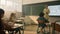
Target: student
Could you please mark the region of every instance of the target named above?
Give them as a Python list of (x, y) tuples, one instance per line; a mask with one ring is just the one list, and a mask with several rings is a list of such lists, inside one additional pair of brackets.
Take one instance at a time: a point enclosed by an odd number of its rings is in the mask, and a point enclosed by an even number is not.
[(43, 32), (43, 30), (46, 26), (45, 22), (46, 24), (48, 21), (48, 20), (44, 18), (44, 14), (45, 13), (41, 12), (38, 19), (37, 18), (38, 23), (38, 27), (41, 27), (41, 32)]
[(0, 9), (0, 34), (5, 34), (5, 33), (4, 29), (5, 30), (11, 29), (11, 26), (4, 22), (3, 18), (4, 14), (5, 13), (3, 9)]
[(15, 34), (19, 31), (17, 30), (21, 30), (17, 28), (15, 29), (13, 29), (11, 26), (4, 22), (4, 20), (2, 19), (4, 15), (4, 13), (5, 13), (3, 9), (0, 9), (0, 34), (6, 34), (4, 30), (12, 30), (16, 30)]
[(15, 22), (16, 18), (16, 14), (15, 13), (11, 13), (9, 21), (14, 22)]
[(12, 28), (15, 23), (16, 19), (16, 14), (15, 13), (11, 13), (10, 17), (8, 21), (8, 24), (12, 26)]
[(2, 9), (0, 9), (0, 34), (5, 34), (4, 29), (4, 27), (2, 19), (4, 15), (4, 10)]
[[(11, 13), (9, 21), (9, 23), (11, 26), (11, 27), (15, 24), (16, 18), (16, 13)], [(22, 28), (18, 28), (12, 29), (12, 28), (10, 29), (16, 32), (14, 34), (15, 34)], [(12, 34), (13, 34), (13, 32), (11, 33)], [(19, 33), (21, 34), (21, 32)]]

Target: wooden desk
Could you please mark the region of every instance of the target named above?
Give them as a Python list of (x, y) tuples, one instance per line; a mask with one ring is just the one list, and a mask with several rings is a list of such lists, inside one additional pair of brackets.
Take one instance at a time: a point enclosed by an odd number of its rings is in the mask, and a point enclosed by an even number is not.
[(56, 22), (55, 25), (55, 30), (59, 32), (60, 32), (60, 22)]
[(25, 25), (23, 24), (13, 24), (15, 25), (11, 28), (15, 28), (22, 27)]
[(25, 26), (22, 24), (14, 24), (14, 26), (12, 28), (14, 29), (9, 32), (13, 31), (14, 34), (14, 31), (18, 30), (19, 34), (21, 34), (20, 29), (21, 31), (21, 27)]
[(57, 23), (52, 23), (53, 29), (54, 30), (60, 32), (60, 22), (55, 22)]

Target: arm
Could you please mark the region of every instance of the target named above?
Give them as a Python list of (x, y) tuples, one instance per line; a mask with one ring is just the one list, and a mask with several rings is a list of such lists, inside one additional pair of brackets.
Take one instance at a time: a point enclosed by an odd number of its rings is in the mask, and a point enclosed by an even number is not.
[(6, 23), (3, 23), (5, 31), (6, 30), (11, 29), (11, 26)]
[(5, 30), (11, 30), (12, 29), (11, 24), (10, 26), (7, 22), (3, 21), (3, 25)]

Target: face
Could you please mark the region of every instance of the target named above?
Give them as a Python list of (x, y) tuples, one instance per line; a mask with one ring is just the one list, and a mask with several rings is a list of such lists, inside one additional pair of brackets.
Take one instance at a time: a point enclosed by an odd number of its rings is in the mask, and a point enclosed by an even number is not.
[(48, 8), (48, 5), (45, 5), (45, 8)]

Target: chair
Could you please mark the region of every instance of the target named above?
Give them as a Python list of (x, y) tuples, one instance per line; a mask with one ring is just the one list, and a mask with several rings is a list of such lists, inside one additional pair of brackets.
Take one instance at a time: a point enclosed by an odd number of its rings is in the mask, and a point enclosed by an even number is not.
[(20, 29), (18, 28), (11, 30), (8, 31), (8, 34), (14, 34), (18, 32), (20, 33), (18, 34), (21, 34)]
[[(46, 32), (44, 27), (44, 32), (42, 32), (43, 34), (50, 34), (50, 24), (48, 24), (47, 27), (49, 27), (49, 32), (48, 33), (44, 33)], [(40, 28), (38, 24), (37, 30), (37, 34), (40, 34), (41, 32), (40, 32)]]

